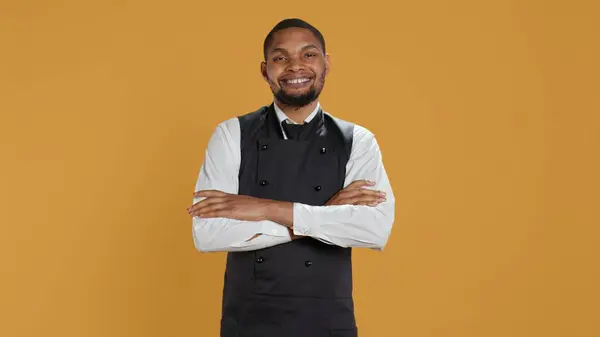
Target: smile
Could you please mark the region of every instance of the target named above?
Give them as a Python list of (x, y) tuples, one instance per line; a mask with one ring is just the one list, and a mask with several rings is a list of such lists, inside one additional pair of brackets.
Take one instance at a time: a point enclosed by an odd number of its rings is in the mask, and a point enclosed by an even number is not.
[(310, 81), (310, 79), (308, 78), (301, 78), (297, 79), (291, 79), (286, 81), (286, 83), (291, 84), (299, 84), (304, 83)]
[(311, 77), (300, 77), (298, 78), (284, 79), (280, 81), (280, 83), (281, 87), (289, 89), (304, 89), (310, 86), (313, 82)]

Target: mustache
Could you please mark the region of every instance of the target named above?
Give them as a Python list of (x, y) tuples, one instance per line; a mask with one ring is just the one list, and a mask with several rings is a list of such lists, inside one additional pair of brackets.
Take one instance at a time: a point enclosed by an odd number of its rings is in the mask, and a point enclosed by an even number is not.
[(300, 73), (292, 75), (286, 74), (279, 77), (278, 81), (285, 81), (294, 79), (305, 78), (312, 79), (318, 77), (314, 74), (310, 73)]

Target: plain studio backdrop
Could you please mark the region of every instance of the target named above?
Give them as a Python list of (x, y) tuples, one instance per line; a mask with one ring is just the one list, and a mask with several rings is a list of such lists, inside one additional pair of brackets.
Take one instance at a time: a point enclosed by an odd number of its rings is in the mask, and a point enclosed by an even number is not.
[(273, 25), (285, 17), (302, 17), (323, 31), (333, 66), (320, 101), (327, 112), (369, 128), (377, 137), (397, 199), (396, 222), (385, 252), (354, 250), (356, 313), (361, 337), (600, 337), (600, 230), (600, 200), (599, 7), (596, 1), (425, 1), (311, 2), (93, 1), (5, 1), (0, 1), (0, 272), (0, 337), (99, 337), (218, 336), (225, 253), (201, 254), (194, 249), (188, 208), (209, 136), (219, 122), (271, 103), (271, 92), (259, 74), (263, 39)]

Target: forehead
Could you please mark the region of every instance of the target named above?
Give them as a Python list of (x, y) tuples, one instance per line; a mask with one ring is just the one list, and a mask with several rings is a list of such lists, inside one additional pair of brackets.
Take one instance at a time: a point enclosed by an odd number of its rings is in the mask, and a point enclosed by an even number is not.
[(321, 43), (317, 37), (309, 30), (304, 28), (295, 27), (283, 29), (274, 33), (271, 43), (268, 49), (269, 52), (277, 48), (281, 48), (289, 50), (295, 50), (311, 44), (317, 46), (322, 52), (323, 48)]

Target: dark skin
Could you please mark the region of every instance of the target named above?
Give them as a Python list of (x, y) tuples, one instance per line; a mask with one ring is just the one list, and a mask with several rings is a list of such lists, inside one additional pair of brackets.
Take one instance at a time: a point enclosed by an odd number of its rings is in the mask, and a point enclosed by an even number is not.
[[(300, 95), (307, 92), (313, 88), (320, 92), (324, 85), (324, 80), (330, 69), (329, 56), (323, 52), (323, 48), (319, 41), (309, 30), (301, 28), (288, 28), (275, 33), (265, 61), (261, 62), (261, 74), (274, 93), (283, 89), (287, 95)], [(292, 239), (302, 238), (293, 234), (293, 203), (274, 200), (262, 199), (243, 195), (231, 194), (216, 190), (204, 190), (193, 193), (195, 198), (206, 198), (187, 209), (190, 215), (202, 218), (214, 218), (218, 217), (248, 221), (256, 221), (269, 220), (280, 224), (288, 228)], [(375, 206), (385, 200), (385, 193), (367, 188), (376, 184), (372, 181), (360, 180), (352, 183), (337, 193), (327, 202), (325, 206), (344, 205), (358, 205)], [(275, 102), (286, 114), (290, 118), (301, 124), (309, 114), (316, 108), (317, 100), (301, 107), (286, 105), (275, 98)], [(258, 234), (248, 240), (254, 239)]]
[[(299, 95), (307, 92), (313, 87), (321, 91), (324, 85), (324, 80), (330, 69), (330, 56), (324, 53), (321, 43), (309, 30), (301, 28), (288, 28), (275, 33), (267, 54), (265, 61), (261, 62), (261, 74), (273, 92), (282, 90), (291, 95)], [(305, 119), (315, 108), (318, 104), (317, 99), (306, 106), (298, 107), (287, 105), (275, 98), (277, 105), (285, 112), (288, 117), (298, 123), (303, 123)], [(287, 79), (309, 78), (309, 82), (301, 86), (286, 84)]]
[[(205, 190), (194, 193), (194, 197), (205, 199), (191, 206), (188, 210), (191, 216), (197, 216), (201, 218), (214, 218), (218, 217), (225, 218), (249, 221), (256, 221), (269, 220), (280, 224), (289, 228), (293, 239), (301, 237), (294, 235), (291, 230), (293, 227), (293, 203), (252, 197), (243, 195), (231, 194), (216, 190)], [(367, 189), (367, 187), (375, 185), (373, 181), (360, 180), (352, 183), (334, 195), (326, 204), (326, 206), (343, 205), (358, 205), (375, 206), (384, 201), (385, 201), (385, 193), (379, 191)]]

